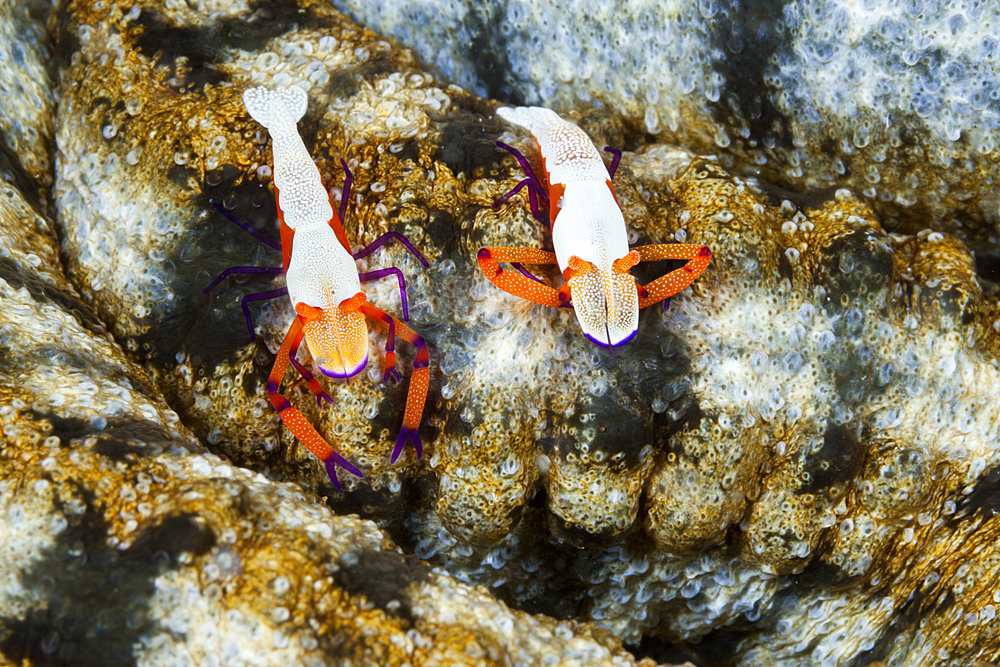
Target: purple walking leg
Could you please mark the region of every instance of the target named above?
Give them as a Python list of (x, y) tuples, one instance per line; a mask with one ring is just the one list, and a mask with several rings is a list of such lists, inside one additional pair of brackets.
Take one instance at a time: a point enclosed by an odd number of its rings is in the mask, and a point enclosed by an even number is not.
[(244, 296), (240, 303), (245, 316), (247, 325), (250, 335), (251, 341), (255, 341), (256, 337), (254, 331), (254, 326), (252, 316), (249, 310), (248, 303), (251, 301), (266, 300), (280, 297), (288, 294), (288, 288), (285, 287), (277, 289), (251, 294)]
[(397, 279), (401, 297), (403, 316), (404, 321), (409, 321), (408, 312), (408, 302), (406, 294), (405, 279), (401, 270), (395, 267), (388, 267), (390, 268), (376, 270), (371, 272), (359, 273), (359, 281), (366, 282), (379, 279), (393, 274)]
[(203, 290), (203, 294), (207, 294), (226, 278), (234, 274), (269, 275), (280, 275), (284, 273), (283, 267), (260, 267), (236, 266), (225, 270), (208, 286)]
[(370, 244), (353, 254), (354, 259), (360, 259), (369, 255), (390, 240), (394, 239), (400, 242), (422, 263), (425, 268), (429, 268), (429, 263), (426, 259), (408, 240), (405, 236), (398, 232), (390, 231), (380, 236)]
[(620, 149), (609, 147), (604, 147), (604, 151), (611, 153), (614, 155), (611, 166), (608, 169), (610, 177), (613, 180), (620, 162), (622, 155), (622, 153)]
[(340, 161), (345, 172), (345, 179), (343, 188), (341, 201), (338, 213), (342, 225), (344, 222), (352, 184), (352, 175), (345, 160), (341, 157)]
[(273, 241), (259, 231), (251, 227), (237, 218), (215, 202), (211, 202), (214, 208), (231, 222), (250, 234), (273, 249), (280, 250), (280, 243)]
[(317, 398), (317, 405), (321, 407), (324, 401), (332, 405), (334, 402), (331, 396), (321, 387), (313, 374), (306, 368), (296, 360), (295, 355), (298, 350), (290, 351), (289, 357), (291, 363), (300, 374), (307, 382), (311, 390)]
[(528, 177), (519, 182), (513, 189), (498, 199), (492, 206), (493, 210), (497, 210), (505, 202), (525, 187), (527, 187), (532, 214), (541, 224), (546, 224), (546, 217), (542, 213), (538, 203), (539, 198), (548, 206), (548, 196), (542, 183), (536, 176), (526, 158), (518, 151), (512, 147), (497, 140), (496, 145), (512, 154), (517, 160)]
[(512, 262), (511, 267), (516, 269), (523, 275), (528, 278), (536, 282), (542, 283), (542, 281), (525, 268), (522, 264), (516, 262)]

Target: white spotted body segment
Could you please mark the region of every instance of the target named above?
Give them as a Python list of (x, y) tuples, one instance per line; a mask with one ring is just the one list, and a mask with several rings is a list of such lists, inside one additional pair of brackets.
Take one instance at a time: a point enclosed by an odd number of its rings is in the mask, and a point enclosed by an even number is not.
[(286, 282), (290, 299), (298, 311), (300, 303), (324, 311), (324, 315), (315, 322), (307, 321), (304, 325), (306, 346), (326, 374), (336, 377), (350, 377), (361, 371), (368, 361), (367, 325), (362, 313), (336, 313), (339, 304), (362, 292), (354, 258), (338, 238), (330, 223), (334, 213), (328, 194), (322, 183), (319, 172), (299, 135), (296, 124), (306, 111), (308, 99), (304, 90), (294, 87), (275, 91), (260, 87), (246, 90), (243, 96), (245, 106), (251, 116), (268, 130), (272, 141), (273, 179), (277, 192), (282, 223), (294, 232), (294, 244), (286, 269)]
[(537, 107), (498, 108), (498, 115), (529, 130), (538, 142), (548, 180), (553, 245), (559, 269), (567, 275), (578, 320), (587, 338), (602, 346), (618, 346), (630, 340), (637, 332), (639, 304), (635, 280), (629, 273), (616, 270), (614, 262), (626, 257), (630, 253), (623, 215), (613, 192), (610, 175), (594, 144), (580, 128), (564, 120), (550, 110)]

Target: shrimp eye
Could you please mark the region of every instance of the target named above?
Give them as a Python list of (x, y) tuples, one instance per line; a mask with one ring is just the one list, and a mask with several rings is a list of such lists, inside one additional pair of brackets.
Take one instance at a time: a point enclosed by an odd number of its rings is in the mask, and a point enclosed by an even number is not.
[(638, 251), (632, 249), (628, 254), (621, 258), (614, 261), (613, 266), (615, 273), (622, 274), (626, 273), (640, 261), (640, 255)]
[(563, 273), (565, 278), (568, 280), (572, 277), (583, 274), (589, 273), (597, 268), (594, 264), (581, 259), (577, 255), (573, 255), (569, 258), (567, 269), (565, 269)]
[(367, 301), (365, 294), (360, 292), (341, 302), (338, 307), (344, 314), (348, 313), (357, 312), (360, 308), (362, 303)]
[(314, 320), (318, 318), (322, 315), (323, 309), (309, 305), (303, 302), (295, 304), (296, 313), (307, 320)]

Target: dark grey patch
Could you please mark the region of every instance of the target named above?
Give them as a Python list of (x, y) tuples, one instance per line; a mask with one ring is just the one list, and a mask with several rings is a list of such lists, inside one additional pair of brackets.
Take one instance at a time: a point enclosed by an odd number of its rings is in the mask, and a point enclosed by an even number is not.
[(621, 532), (613, 527), (602, 531), (592, 532), (581, 526), (567, 524), (565, 520), (554, 511), (548, 510), (547, 515), (549, 532), (559, 540), (580, 549), (605, 549), (621, 542), (633, 533), (639, 522), (639, 514), (635, 516), (631, 524)]
[(815, 279), (816, 283), (825, 287), (827, 294), (823, 306), (835, 313), (841, 313), (853, 305), (878, 302), (894, 279), (894, 268), (893, 253), (887, 242), (880, 235), (864, 230), (858, 230), (835, 239), (823, 250)]
[(408, 555), (404, 556), (394, 551), (364, 549), (357, 553), (341, 559), (340, 568), (335, 576), (338, 585), (351, 596), (363, 596), (371, 603), (391, 616), (404, 619), (412, 624), (414, 622), (409, 594), (406, 588), (429, 580), (430, 568), (414, 556)]
[(390, 49), (384, 49), (371, 52), (367, 60), (363, 63), (355, 70), (360, 78), (367, 81), (372, 82), (385, 76), (399, 71), (399, 61)]
[[(706, 667), (718, 665), (727, 665), (736, 663), (741, 655), (739, 649), (744, 640), (761, 634), (761, 622), (751, 623), (742, 618), (738, 618), (723, 629), (717, 630), (701, 638), (698, 642), (685, 644), (683, 648), (691, 653), (693, 663), (699, 667)], [(759, 600), (754, 606), (754, 611), (758, 610), (761, 604)]]
[(715, 57), (713, 68), (725, 81), (719, 100), (709, 104), (714, 119), (733, 133), (746, 126), (750, 131), (749, 140), (762, 147), (764, 140), (772, 140), (788, 149), (793, 148), (790, 121), (779, 110), (771, 97), (779, 92), (766, 82), (768, 72), (778, 58), (790, 54), (792, 49), (791, 30), (784, 25), (785, 0), (761, 0), (757, 2), (742, 1), (730, 5), (729, 20), (715, 20), (707, 23)]
[(845, 483), (857, 478), (862, 469), (866, 452), (865, 445), (854, 430), (845, 425), (836, 425), (826, 428), (822, 447), (805, 461), (804, 468), (810, 479), (796, 491), (800, 494), (815, 494), (823, 492), (835, 485)]
[(168, 431), (158, 424), (148, 421), (138, 421), (130, 423), (119, 424), (97, 433), (97, 442), (94, 451), (115, 461), (126, 462), (135, 457), (146, 457), (151, 454), (150, 447), (167, 444), (181, 444), (179, 440)]
[(735, 186), (732, 174), (716, 163), (700, 158), (695, 158), (691, 163), (682, 177), (692, 180), (718, 180)]
[(331, 99), (348, 99), (356, 94), (360, 90), (359, 75), (352, 71), (344, 70), (338, 70), (330, 74), (330, 79), (324, 88), (324, 96)]
[(63, 512), (70, 525), (56, 537), (53, 547), (42, 552), (29, 568), (18, 575), (22, 585), (43, 597), (22, 616), (0, 615), (0, 625), (8, 636), (0, 645), (0, 654), (10, 663), (52, 666), (97, 667), (108, 665), (135, 666), (134, 648), (155, 626), (149, 618), (149, 600), (156, 593), (155, 578), (177, 567), (181, 553), (204, 554), (215, 544), (215, 535), (192, 515), (172, 516), (141, 531), (128, 549), (119, 550), (106, 544), (111, 531), (89, 491), (79, 488), (75, 492), (85, 503), (86, 511), (82, 514)]
[(958, 506), (957, 516), (961, 518), (970, 517), (978, 517), (984, 520), (991, 520), (1000, 514), (1000, 468), (994, 468), (980, 476), (976, 481), (971, 493), (962, 498)]
[(325, 25), (309, 12), (302, 12), (293, 1), (254, 2), (249, 15), (224, 19), (210, 26), (202, 27), (172, 25), (160, 14), (145, 7), (134, 24), (136, 50), (158, 66), (169, 68), (169, 74), (166, 78), (177, 90), (188, 91), (223, 82), (228, 78), (218, 67), (221, 54), (228, 49), (256, 52), (264, 48), (269, 41), (302, 26), (321, 27)]
[(979, 312), (978, 303), (966, 293), (952, 287), (942, 289), (932, 290), (928, 289), (922, 290), (920, 296), (921, 306), (924, 311), (936, 310), (943, 317), (960, 326), (967, 327), (978, 319)]
[(454, 174), (462, 174), (471, 179), (498, 173), (501, 160), (509, 154), (494, 145), (504, 128), (498, 117), (491, 117), (469, 112), (456, 117), (441, 128), (441, 143), (435, 158), (445, 163)]
[(186, 165), (172, 164), (168, 169), (166, 175), (167, 179), (179, 188), (186, 191), (191, 189), (193, 185), (197, 183), (198, 171), (195, 169)]
[[(843, 589), (852, 585), (861, 579), (861, 575), (852, 576), (847, 574), (842, 568), (822, 558), (813, 558), (802, 571), (793, 577), (794, 582), (793, 588), (804, 595), (809, 595), (809, 589), (817, 589), (828, 591)], [(802, 593), (801, 589), (808, 589)]]
[(640, 450), (652, 442), (652, 420), (648, 402), (642, 400), (632, 387), (624, 386), (623, 377), (617, 376), (618, 386), (614, 386), (609, 381), (606, 393), (599, 397), (588, 394), (581, 396), (573, 415), (568, 418), (553, 414), (551, 419), (555, 446), (548, 454), (565, 460), (570, 454), (580, 456), (585, 448), (591, 458), (600, 451), (607, 461), (618, 461), (612, 464), (617, 468), (633, 468), (641, 463)]
[(391, 153), (398, 161), (403, 162), (409, 161), (419, 164), (420, 154), (421, 156), (420, 146), (418, 142), (414, 140), (406, 140), (403, 143), (399, 151), (395, 153)]
[(80, 50), (80, 41), (74, 29), (77, 23), (74, 10), (75, 6), (70, 3), (61, 3), (56, 5), (49, 20), (53, 28), (51, 32), (55, 55), (60, 70), (66, 70), (71, 66), (72, 55)]
[(29, 204), (36, 211), (44, 211), (48, 208), (47, 197), (48, 189), (30, 177), (22, 164), (20, 156), (10, 148), (6, 133), (0, 132), (0, 175), (5, 181), (12, 183)]
[(458, 253), (460, 242), (460, 225), (458, 225), (455, 213), (446, 209), (430, 208), (428, 212), (428, 221), (425, 227), (425, 231), (429, 236), (436, 247), (440, 248), (442, 256), (452, 257)]
[(69, 446), (71, 441), (93, 436), (96, 440), (94, 452), (116, 461), (127, 462), (134, 456), (147, 457), (158, 452), (150, 452), (150, 446), (155, 447), (163, 444), (180, 445), (191, 451), (197, 451), (157, 423), (145, 420), (112, 420), (102, 429), (96, 429), (88, 420), (72, 417), (66, 418), (30, 410), (29, 412), (35, 420), (48, 422), (51, 428), (46, 434), (58, 437), (63, 447)]
[[(769, 205), (779, 207), (786, 200), (790, 201), (800, 210), (809, 215), (811, 211), (817, 211), (828, 203), (837, 201), (837, 191), (846, 190), (856, 199), (860, 201), (866, 200), (862, 192), (851, 186), (845, 185), (837, 185), (806, 191), (796, 191), (786, 189), (764, 180), (753, 178), (753, 184), (763, 192)], [(849, 157), (841, 156), (842, 161), (846, 161)], [(837, 154), (835, 149), (833, 154)], [(845, 174), (842, 178), (846, 178)]]
[[(376, 520), (382, 520), (405, 512), (404, 507), (411, 490), (411, 478), (403, 476), (400, 491), (393, 493), (386, 487), (374, 489), (362, 480), (361, 484), (342, 499), (329, 504), (339, 515), (357, 514), (367, 519)], [(331, 493), (333, 489), (331, 482), (329, 487)]]
[[(164, 368), (173, 368), (178, 352), (184, 352), (205, 374), (212, 374), (218, 365), (232, 360), (235, 354), (249, 343), (250, 336), (240, 304), (243, 295), (276, 289), (284, 285), (283, 276), (235, 275), (220, 283), (209, 294), (201, 294), (215, 277), (232, 266), (282, 266), (281, 252), (267, 246), (228, 220), (212, 206), (212, 202), (219, 204), (243, 222), (278, 243), (276, 204), (270, 190), (255, 180), (245, 178), (242, 172), (230, 164), (208, 173), (201, 186), (202, 192), (192, 197), (186, 236), (173, 246), (165, 259), (165, 265), (176, 267), (170, 284), (177, 296), (169, 306), (169, 311), (154, 310), (145, 333), (136, 337), (138, 358)], [(250, 302), (250, 310), (255, 319), (263, 309), (274, 307), (267, 301)]]
[(675, 645), (667, 642), (661, 638), (645, 634), (638, 644), (624, 646), (632, 653), (637, 663), (647, 658), (658, 664), (682, 664), (689, 663), (693, 665), (710, 664), (722, 664), (720, 663), (707, 663), (695, 662), (696, 658), (694, 654)]
[(866, 345), (862, 343), (841, 351), (835, 358), (834, 369), (834, 382), (838, 394), (848, 406), (858, 405), (870, 394), (875, 377), (871, 349)]
[(498, 100), (518, 107), (524, 104), (524, 97), (519, 88), (510, 82), (512, 66), (508, 56), (511, 46), (504, 37), (500, 28), (504, 18), (499, 12), (506, 8), (501, 4), (475, 4), (463, 19), (464, 27), (471, 37), (464, 61), (472, 63), (477, 79), (477, 87), (481, 97)]
[(74, 316), (84, 328), (96, 335), (102, 335), (106, 333), (105, 327), (88, 305), (84, 303), (72, 292), (48, 284), (41, 280), (35, 272), (20, 265), (10, 258), (0, 257), (0, 278), (15, 288), (25, 288), (36, 303), (43, 304), (55, 304)]
[(790, 282), (794, 276), (793, 268), (789, 259), (786, 253), (782, 252), (779, 256), (778, 263), (778, 274), (781, 279), (788, 279)]

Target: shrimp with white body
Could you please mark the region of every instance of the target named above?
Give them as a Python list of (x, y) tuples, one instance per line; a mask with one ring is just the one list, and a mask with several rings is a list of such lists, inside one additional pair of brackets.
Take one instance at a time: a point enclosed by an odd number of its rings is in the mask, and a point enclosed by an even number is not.
[[(554, 253), (535, 249), (502, 247), (480, 249), (478, 259), (481, 269), (492, 282), (505, 291), (541, 304), (562, 307), (569, 305), (570, 300), (586, 337), (600, 346), (613, 347), (627, 343), (637, 332), (639, 310), (669, 297), (691, 284), (708, 267), (712, 252), (705, 246), (681, 244), (660, 244), (629, 248), (624, 219), (612, 186), (612, 178), (595, 146), (581, 129), (547, 109), (536, 107), (499, 108), (496, 113), (506, 120), (529, 130), (537, 140), (546, 177), (547, 192), (535, 190), (544, 185), (536, 180), (523, 156), (504, 144), (497, 143), (516, 155), (530, 176), (497, 203), (501, 203), (527, 184), (533, 211), (537, 214), (536, 197), (547, 198)], [(558, 291), (542, 283), (523, 270), (519, 273), (503, 270), (497, 262), (509, 262), (513, 264), (557, 264), (566, 279), (565, 285)], [(642, 286), (628, 271), (639, 262), (661, 259), (687, 259), (685, 266)]]
[[(295, 365), (319, 399), (333, 402), (309, 371), (294, 359), (303, 340), (324, 375), (346, 379), (359, 373), (369, 361), (367, 317), (387, 330), (385, 380), (395, 374), (395, 336), (400, 336), (417, 347), (401, 431), (391, 458), (394, 463), (406, 442), (412, 439), (419, 458), (423, 448), (416, 430), (420, 423), (428, 388), (428, 348), (422, 337), (398, 320), (368, 302), (360, 283), (394, 274), (399, 280), (405, 319), (407, 315), (405, 285), (400, 270), (392, 268), (359, 275), (355, 260), (371, 253), (391, 237), (402, 241), (426, 267), (428, 261), (400, 235), (391, 231), (357, 253), (352, 253), (344, 232), (319, 173), (295, 126), (307, 109), (308, 96), (297, 86), (275, 91), (260, 87), (245, 90), (242, 101), (251, 117), (266, 128), (270, 134), (273, 159), (273, 178), (280, 226), (283, 266), (288, 294), (296, 313), (279, 351), (267, 383), (269, 397), (286, 426), (315, 455), (324, 462), (331, 481), (340, 488), (335, 472), (337, 465), (361, 478), (363, 473), (336, 452), (295, 407), (277, 391), (289, 364)], [(223, 274), (206, 291), (231, 272), (260, 273), (272, 271), (239, 267)], [(262, 294), (268, 298), (286, 291), (278, 290)]]

